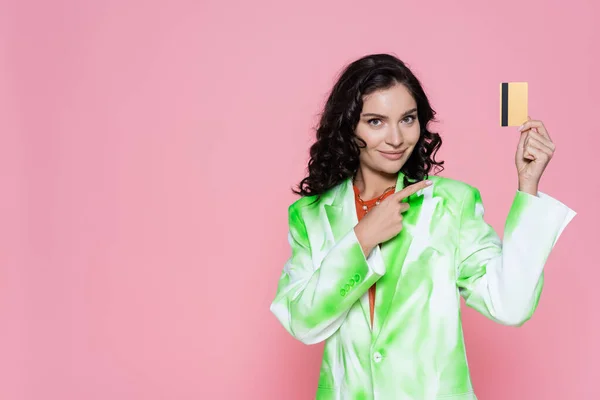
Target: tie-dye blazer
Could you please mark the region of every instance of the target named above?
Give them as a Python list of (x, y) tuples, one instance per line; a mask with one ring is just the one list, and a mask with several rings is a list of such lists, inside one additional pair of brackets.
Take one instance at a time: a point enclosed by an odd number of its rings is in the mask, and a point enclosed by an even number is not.
[[(546, 260), (562, 231), (576, 214), (569, 207), (541, 192), (536, 197), (517, 190), (505, 224), (503, 242), (483, 218), (484, 211), (479, 191), (465, 183), (432, 175), (433, 184), (407, 199), (412, 207), (404, 214), (403, 229), (395, 238), (377, 246), (366, 258), (352, 228), (358, 223), (351, 180), (347, 180), (320, 197), (303, 197), (289, 207), (289, 240), (292, 254), (283, 269), (271, 310), (286, 330), (303, 343), (310, 344), (326, 341), (316, 395), (317, 400), (401, 399), (422, 400), (434, 399), (475, 400), (465, 352), (460, 313), (460, 295), (465, 299), (466, 304), (491, 319), (505, 325), (520, 326), (531, 317), (537, 305), (543, 285), (543, 270)], [(370, 323), (368, 288), (377, 282), (377, 290), (373, 328)], [(397, 190), (402, 189), (403, 175), (399, 173)]]

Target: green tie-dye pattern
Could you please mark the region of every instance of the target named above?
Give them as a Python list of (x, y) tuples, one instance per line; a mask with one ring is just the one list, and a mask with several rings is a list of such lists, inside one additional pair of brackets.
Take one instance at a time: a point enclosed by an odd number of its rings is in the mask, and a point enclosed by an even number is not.
[(526, 193), (518, 191), (515, 196), (512, 206), (505, 224), (504, 235), (506, 237), (510, 236), (517, 227), (522, 214), (526, 211), (531, 202), (532, 196)]
[[(505, 223), (504, 243), (483, 219), (483, 208), (479, 192), (466, 184), (445, 178), (433, 177), (434, 185), (409, 199), (411, 208), (405, 215), (403, 231), (395, 238), (381, 245), (366, 259), (352, 230), (357, 222), (350, 180), (317, 199), (304, 197), (290, 207), (290, 242), (292, 253), (282, 274), (271, 309), (284, 327), (295, 337), (308, 344), (326, 341), (316, 399), (439, 399), (470, 400), (476, 399), (472, 389), (465, 351), (460, 318), (460, 294), (465, 298), (467, 305), (499, 323), (518, 326), (530, 318), (537, 305), (543, 284), (543, 266), (559, 234), (576, 213), (550, 197), (538, 198), (518, 191)], [(374, 327), (370, 329), (367, 290), (377, 281)], [(399, 191), (403, 176), (399, 174)]]

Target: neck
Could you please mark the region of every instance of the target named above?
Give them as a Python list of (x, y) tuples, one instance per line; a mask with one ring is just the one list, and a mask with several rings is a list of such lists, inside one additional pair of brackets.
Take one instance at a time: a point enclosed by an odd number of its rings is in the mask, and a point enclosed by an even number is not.
[(390, 187), (396, 185), (398, 174), (385, 174), (369, 170), (363, 167), (359, 167), (354, 182), (362, 198), (366, 200), (375, 198), (380, 196)]

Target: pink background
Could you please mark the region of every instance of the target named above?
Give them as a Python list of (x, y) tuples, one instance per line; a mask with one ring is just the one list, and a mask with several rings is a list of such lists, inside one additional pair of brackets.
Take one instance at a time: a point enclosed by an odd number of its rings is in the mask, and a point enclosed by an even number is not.
[(597, 367), (600, 356), (598, 298), (598, 231), (600, 190), (597, 175), (599, 60), (598, 2), (591, 0), (551, 1), (454, 2), (240, 1), (15, 1), (3, 4), (0, 14), (0, 172), (3, 194), (0, 198), (0, 398), (4, 400), (309, 399), (314, 395), (322, 346), (304, 346), (287, 335), (268, 310), (287, 255), (287, 206), (295, 199), (289, 188), (302, 178), (317, 112), (342, 65), (369, 52), (392, 52), (408, 62), (422, 80), (439, 115), (447, 175), (481, 188), (489, 222), (500, 232), (517, 183), (513, 157), (518, 138), (515, 128), (499, 128), (498, 84), (503, 81), (529, 81), (531, 116), (545, 121), (558, 149), (540, 188), (579, 212), (548, 260), (545, 291), (535, 317), (520, 330), (496, 325), (468, 309), (465, 315), (466, 340), (475, 388), (481, 400), (532, 399), (600, 399)]

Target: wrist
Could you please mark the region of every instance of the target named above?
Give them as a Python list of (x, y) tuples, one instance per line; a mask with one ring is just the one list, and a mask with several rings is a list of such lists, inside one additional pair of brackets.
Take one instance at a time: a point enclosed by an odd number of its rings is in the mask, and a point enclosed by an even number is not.
[(367, 239), (368, 235), (366, 235), (363, 229), (362, 230), (360, 224), (358, 224), (354, 229), (355, 234), (366, 258), (367, 257), (368, 257), (371, 252), (376, 245), (373, 244)]
[(519, 183), (518, 190), (532, 195), (537, 197), (538, 191), (538, 186), (537, 184), (523, 183)]

